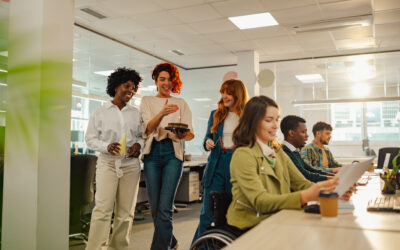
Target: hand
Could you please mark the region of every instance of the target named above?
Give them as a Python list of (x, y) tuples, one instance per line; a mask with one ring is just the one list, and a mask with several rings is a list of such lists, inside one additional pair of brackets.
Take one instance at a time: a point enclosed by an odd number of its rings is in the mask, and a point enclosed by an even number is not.
[(112, 143), (107, 146), (107, 151), (112, 154), (115, 155), (119, 155), (120, 153), (120, 151), (121, 145), (117, 142), (113, 143)]
[(318, 200), (318, 196), (320, 191), (323, 190), (333, 191), (337, 185), (339, 180), (338, 178), (334, 178), (332, 179), (315, 183), (310, 187), (309, 188), (302, 191), (301, 192), (300, 196), (301, 204), (305, 204), (310, 201), (314, 201)]
[(127, 158), (133, 157), (135, 158), (139, 157), (140, 153), (141, 145), (138, 143), (133, 144), (128, 150), (128, 153)]
[(332, 169), (332, 173), (336, 174), (337, 173), (339, 172), (341, 168), (339, 167), (334, 168)]
[(185, 138), (187, 133), (186, 130), (184, 133), (182, 130), (178, 129), (173, 129), (172, 132), (173, 133), (177, 136), (178, 139), (183, 139)]
[(350, 188), (338, 199), (343, 200), (349, 200), (351, 197), (354, 192), (355, 194), (356, 188), (357, 185), (356, 184), (354, 185)]
[(167, 101), (164, 105), (163, 109), (160, 112), (161, 116), (163, 117), (172, 113), (177, 112), (175, 111), (179, 110), (179, 106), (174, 104), (168, 104), (168, 103)]
[(207, 150), (210, 150), (215, 148), (215, 145), (213, 140), (211, 139), (207, 139), (206, 141), (206, 145), (205, 145)]

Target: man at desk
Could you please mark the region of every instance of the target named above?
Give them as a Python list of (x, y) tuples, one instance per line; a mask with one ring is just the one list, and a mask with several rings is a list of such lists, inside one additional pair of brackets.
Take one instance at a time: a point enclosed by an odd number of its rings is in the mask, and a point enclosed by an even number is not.
[(289, 157), (305, 178), (313, 182), (327, 180), (327, 172), (325, 169), (321, 169), (315, 168), (305, 163), (301, 157), (300, 152), (301, 148), (304, 147), (308, 138), (307, 129), (305, 122), (307, 122), (302, 118), (294, 115), (290, 115), (283, 118), (281, 122), (281, 130), (284, 135), (284, 139), (282, 148)]
[(340, 170), (341, 164), (334, 160), (333, 155), (325, 145), (328, 145), (331, 138), (332, 126), (328, 123), (322, 121), (318, 121), (313, 127), (312, 131), (314, 135), (314, 139), (313, 142), (306, 146), (301, 150), (301, 156), (306, 164), (316, 167), (319, 169), (324, 169), (329, 172), (336, 173)]

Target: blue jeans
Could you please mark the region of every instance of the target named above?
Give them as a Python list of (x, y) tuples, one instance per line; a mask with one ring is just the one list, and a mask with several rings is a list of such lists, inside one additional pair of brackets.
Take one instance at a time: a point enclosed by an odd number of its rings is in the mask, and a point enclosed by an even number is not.
[(209, 195), (211, 191), (224, 192), (231, 192), (232, 188), (230, 181), (230, 164), (232, 156), (232, 150), (228, 149), (226, 152), (222, 152), (218, 159), (213, 177), (210, 186), (204, 188), (203, 197), (203, 204), (202, 209), (200, 215), (200, 221), (197, 229), (194, 236), (192, 243), (203, 233), (204, 233), (211, 224), (214, 219), (210, 212), (209, 205)]
[(144, 157), (144, 173), (146, 180), (146, 184), (153, 222), (155, 227), (151, 247), (152, 250), (156, 250), (169, 249), (176, 244), (176, 240), (172, 233), (173, 229), (172, 223), (173, 207), (173, 203), (178, 185), (182, 174), (183, 166), (183, 162), (175, 157), (175, 153), (171, 139), (165, 139), (161, 141), (153, 141), (150, 153)]

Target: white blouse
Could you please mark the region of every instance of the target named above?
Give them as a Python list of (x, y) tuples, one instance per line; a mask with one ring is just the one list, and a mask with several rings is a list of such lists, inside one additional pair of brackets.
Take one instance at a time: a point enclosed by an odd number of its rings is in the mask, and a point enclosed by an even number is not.
[[(192, 121), (192, 113), (188, 105), (184, 99), (175, 97), (166, 98), (162, 98), (154, 96), (143, 96), (140, 107), (144, 125), (143, 136), (145, 139), (145, 144), (143, 152), (143, 155), (151, 153), (150, 152), (153, 139), (160, 141), (164, 139), (169, 138), (173, 141), (173, 145), (175, 153), (175, 157), (183, 161), (183, 140), (178, 139), (175, 134), (163, 128), (168, 127), (168, 123), (183, 123), (188, 124), (188, 128), (190, 129), (190, 132), (194, 134), (193, 130)], [(179, 106), (179, 110), (164, 117), (163, 117), (159, 125), (151, 134), (147, 135), (145, 133), (146, 128), (149, 121), (150, 121), (161, 111), (165, 104), (168, 98), (168, 104), (175, 104)]]
[(237, 114), (233, 112), (229, 112), (227, 117), (226, 117), (224, 121), (223, 132), (223, 143), (225, 148), (232, 148), (234, 145), (232, 138), (233, 132), (236, 127), (237, 127), (239, 120), (239, 118)]
[[(88, 147), (93, 150), (106, 154), (110, 157), (114, 156), (107, 151), (107, 146), (111, 143), (119, 142), (121, 139), (124, 133), (126, 133), (126, 146), (128, 150), (134, 143), (139, 143), (143, 149), (144, 142), (142, 138), (143, 126), (141, 115), (138, 109), (128, 103), (125, 107), (121, 110), (109, 100), (102, 106), (97, 108), (92, 114), (89, 121), (85, 136), (85, 140)], [(139, 163), (137, 158), (123, 159), (122, 166), (126, 166), (135, 162)]]

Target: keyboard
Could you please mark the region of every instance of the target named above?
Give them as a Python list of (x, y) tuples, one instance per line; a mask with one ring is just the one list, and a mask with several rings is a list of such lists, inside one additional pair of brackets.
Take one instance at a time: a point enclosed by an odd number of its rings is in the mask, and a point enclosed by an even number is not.
[(383, 197), (379, 197), (372, 199), (368, 202), (367, 211), (379, 211), (396, 212), (400, 212), (400, 197), (392, 196), (381, 196)]

